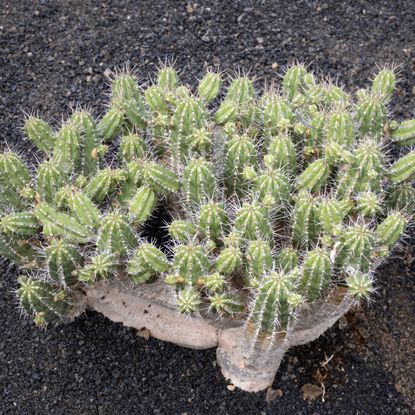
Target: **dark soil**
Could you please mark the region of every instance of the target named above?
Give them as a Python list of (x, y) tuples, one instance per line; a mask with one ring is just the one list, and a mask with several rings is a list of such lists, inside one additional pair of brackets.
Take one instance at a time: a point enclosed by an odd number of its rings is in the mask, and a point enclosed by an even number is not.
[[(91, 106), (97, 114), (102, 112), (108, 90), (104, 71), (129, 61), (145, 81), (161, 59), (173, 59), (182, 72), (182, 79), (191, 82), (201, 75), (205, 64), (232, 71), (247, 70), (261, 82), (276, 78), (275, 64), (282, 66), (293, 60), (305, 61), (318, 71), (339, 79), (352, 91), (365, 85), (379, 64), (394, 63), (399, 65), (402, 82), (390, 108), (397, 118), (415, 116), (415, 5), (413, 1), (262, 1), (200, 1), (199, 5), (178, 1), (68, 1), (26, 1), (2, 0), (0, 12), (0, 128), (2, 145), (25, 147), (30, 159), (31, 147), (22, 141), (21, 127), (24, 110), (35, 111), (50, 119), (61, 119), (78, 102)], [(265, 393), (253, 394), (229, 390), (215, 363), (215, 351), (193, 351), (154, 340), (145, 341), (132, 330), (113, 323), (95, 313), (86, 314), (72, 324), (42, 331), (20, 318), (12, 291), (16, 285), (16, 269), (3, 263), (0, 285), (0, 414), (38, 415), (125, 414), (245, 414), (249, 415), (276, 414), (411, 414), (415, 406), (414, 367), (415, 338), (414, 307), (415, 301), (413, 251), (409, 247), (377, 271), (379, 290), (371, 305), (351, 313), (315, 342), (291, 350), (278, 373), (273, 388), (282, 390), (267, 397), (278, 397), (269, 403)], [(324, 402), (319, 398), (311, 402), (303, 400), (301, 389), (307, 382), (325, 388)]]

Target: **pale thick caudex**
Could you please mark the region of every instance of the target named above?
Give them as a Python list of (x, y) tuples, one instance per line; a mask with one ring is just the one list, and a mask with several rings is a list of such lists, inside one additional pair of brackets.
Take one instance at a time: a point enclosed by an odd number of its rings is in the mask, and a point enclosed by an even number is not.
[(58, 129), (36, 116), (27, 116), (23, 132), (45, 157), (36, 166), (27, 166), (23, 156), (9, 150), (0, 155), (1, 216), (0, 223), (0, 254), (21, 267), (18, 295), (22, 309), (40, 325), (70, 320), (89, 306), (112, 319), (138, 329), (147, 328), (154, 337), (186, 346), (200, 348), (217, 347), (217, 360), (225, 377), (244, 390), (257, 391), (270, 386), (286, 349), (315, 339), (358, 301), (368, 298), (374, 289), (373, 268), (389, 254), (411, 223), (415, 202), (415, 152), (409, 148), (415, 143), (415, 120), (392, 121), (388, 115), (388, 105), (397, 83), (393, 69), (381, 69), (367, 88), (360, 90), (353, 96), (328, 80), (319, 80), (301, 64), (288, 67), (280, 82), (258, 94), (250, 77), (242, 75), (227, 79), (220, 73), (209, 70), (194, 89), (180, 84), (176, 70), (163, 65), (150, 85), (140, 87), (131, 71), (113, 73), (108, 111), (97, 121), (87, 110), (76, 109)]

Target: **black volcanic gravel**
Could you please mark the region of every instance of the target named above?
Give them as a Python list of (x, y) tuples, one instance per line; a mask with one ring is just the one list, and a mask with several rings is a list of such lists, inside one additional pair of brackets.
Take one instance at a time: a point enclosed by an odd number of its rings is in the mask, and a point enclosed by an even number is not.
[[(205, 63), (232, 71), (247, 70), (261, 83), (276, 78), (275, 64), (282, 66), (293, 60), (306, 61), (314, 69), (338, 79), (353, 91), (367, 83), (379, 64), (398, 63), (402, 81), (391, 108), (397, 118), (415, 116), (415, 5), (414, 1), (313, 1), (200, 1), (198, 5), (182, 1), (160, 0), (140, 1), (0, 0), (0, 130), (2, 146), (25, 147), (27, 158), (34, 158), (32, 146), (22, 142), (21, 128), (24, 110), (35, 111), (50, 120), (59, 120), (78, 102), (92, 107), (96, 114), (102, 114), (108, 88), (104, 72), (128, 61), (146, 81), (161, 59), (175, 60), (183, 80), (191, 83), (202, 74)], [(96, 313), (88, 313), (70, 325), (40, 330), (20, 318), (13, 291), (16, 286), (16, 269), (3, 262), (0, 283), (0, 415), (170, 414), (174, 415), (237, 414), (257, 415), (270, 414), (346, 414), (412, 414), (415, 390), (404, 386), (414, 373), (410, 370), (414, 329), (414, 269), (403, 265), (404, 254), (397, 254), (396, 258), (378, 271), (379, 294), (370, 308), (352, 313), (314, 343), (291, 350), (278, 373), (273, 388), (282, 390), (282, 396), (268, 404), (265, 393), (250, 394), (237, 390), (229, 391), (215, 363), (214, 350), (194, 351), (154, 340), (145, 341), (132, 330), (113, 323)], [(310, 403), (302, 399), (301, 387), (307, 383), (320, 385), (321, 380), (326, 387), (325, 403), (320, 398)], [(389, 363), (385, 338), (397, 358)], [(325, 366), (320, 363), (332, 355), (332, 360)]]

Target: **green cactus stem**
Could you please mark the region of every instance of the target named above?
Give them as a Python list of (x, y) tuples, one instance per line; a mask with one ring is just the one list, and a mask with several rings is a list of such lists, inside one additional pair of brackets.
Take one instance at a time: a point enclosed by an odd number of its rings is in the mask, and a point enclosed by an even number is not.
[(241, 264), (242, 260), (242, 254), (238, 246), (231, 246), (233, 247), (228, 247), (222, 250), (220, 254), (217, 258), (215, 262), (215, 267), (218, 272), (225, 275), (229, 275), (233, 273)]
[(54, 239), (46, 249), (46, 260), (48, 268), (48, 273), (50, 278), (64, 287), (71, 286), (77, 283), (77, 279), (78, 271), (83, 262), (83, 258), (76, 245), (70, 243), (64, 240), (58, 239)]
[(346, 282), (349, 293), (358, 300), (363, 299), (368, 299), (370, 295), (374, 292), (373, 278), (370, 274), (364, 273), (360, 271), (352, 269), (346, 279)]
[(19, 213), (14, 213), (3, 216), (0, 220), (0, 232), (8, 236), (13, 237), (25, 237), (35, 235), (40, 230), (40, 225), (35, 216), (30, 212), (17, 212)]
[(140, 225), (144, 223), (152, 214), (155, 208), (156, 204), (156, 196), (154, 191), (150, 187), (146, 186), (141, 186), (136, 192), (130, 201), (128, 205), (129, 209), (129, 216), (136, 225)]
[(377, 227), (375, 231), (375, 236), (377, 240), (377, 243), (390, 249), (400, 238), (403, 234), (407, 226), (408, 222), (404, 215), (398, 212), (394, 212), (387, 216)]
[(65, 213), (58, 211), (53, 207), (45, 203), (39, 203), (34, 210), (34, 214), (39, 222), (43, 225), (43, 231), (51, 236), (60, 236), (66, 238), (69, 242), (86, 243), (94, 236), (89, 232), (89, 228), (83, 225), (75, 218)]
[(116, 255), (112, 253), (108, 252), (103, 252), (92, 257), (89, 263), (79, 270), (78, 276), (78, 280), (83, 282), (90, 283), (111, 277), (112, 275), (116, 273), (118, 263)]
[(213, 198), (215, 190), (215, 178), (213, 172), (213, 164), (202, 158), (194, 158), (190, 160), (183, 173), (183, 178), (182, 187), (187, 199), (188, 203), (193, 204), (202, 204)]
[(174, 253), (175, 253), (172, 266), (183, 279), (190, 284), (196, 285), (200, 277), (203, 276), (210, 267), (209, 261), (201, 245), (191, 243), (186, 245), (179, 245), (174, 248)]
[(251, 203), (247, 203), (245, 202), (236, 214), (235, 224), (234, 225), (236, 230), (240, 232), (243, 237), (250, 240), (263, 239), (268, 240), (272, 240), (272, 230), (270, 226), (270, 221), (268, 211), (268, 209), (255, 202)]
[(125, 256), (136, 244), (137, 240), (126, 216), (116, 210), (107, 214), (102, 221), (98, 233), (98, 238), (96, 243), (98, 251), (105, 252), (111, 252), (118, 256)]
[(407, 180), (413, 180), (415, 177), (415, 151), (411, 151), (406, 155), (398, 160), (389, 168), (388, 173), (389, 178), (392, 183), (397, 184)]
[(40, 150), (48, 154), (54, 148), (55, 142), (55, 135), (51, 127), (43, 120), (39, 118), (33, 116), (29, 116), (26, 120), (24, 126), (24, 131), (26, 135), (35, 146)]
[(301, 289), (303, 294), (311, 301), (316, 301), (328, 287), (330, 283), (332, 272), (332, 268), (329, 253), (320, 248), (316, 248), (308, 252), (303, 264), (302, 269)]
[(37, 280), (29, 277), (21, 276), (19, 279), (20, 288), (16, 292), (22, 307), (29, 315), (33, 315), (37, 325), (42, 326), (48, 323), (56, 323), (65, 320), (71, 307), (70, 303), (70, 299), (67, 294), (63, 290), (43, 281)]
[(177, 300), (176, 300), (179, 312), (185, 314), (190, 314), (198, 310), (198, 309), (201, 304), (201, 300), (199, 292), (193, 287), (186, 287), (179, 291), (177, 296)]
[(219, 93), (222, 84), (222, 80), (220, 74), (214, 72), (208, 71), (200, 82), (198, 86), (198, 93), (199, 97), (203, 99), (207, 103), (211, 102), (216, 98)]
[(81, 172), (87, 177), (95, 173), (98, 167), (99, 155), (98, 149), (101, 143), (98, 135), (97, 126), (95, 121), (91, 114), (86, 111), (77, 111), (72, 114), (70, 121), (77, 131), (79, 137), (80, 157), (81, 158), (80, 167)]
[(395, 144), (402, 146), (408, 146), (415, 145), (415, 119), (410, 119), (412, 120), (407, 120), (400, 123), (396, 128), (391, 131), (390, 136), (391, 141)]

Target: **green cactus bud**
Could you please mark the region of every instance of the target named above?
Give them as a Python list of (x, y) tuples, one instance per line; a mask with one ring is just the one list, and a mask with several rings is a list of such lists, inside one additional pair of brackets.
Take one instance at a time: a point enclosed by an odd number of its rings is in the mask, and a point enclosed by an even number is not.
[(261, 173), (256, 179), (254, 183), (253, 189), (259, 201), (263, 201), (267, 197), (271, 197), (273, 201), (273, 206), (279, 207), (287, 205), (291, 201), (290, 190), (290, 183), (283, 171), (276, 169), (268, 169)]
[(287, 247), (280, 250), (277, 255), (275, 259), (275, 265), (282, 270), (286, 272), (289, 272), (295, 269), (299, 264), (299, 255), (297, 250), (291, 247)]
[(348, 113), (344, 112), (333, 112), (327, 120), (326, 127), (326, 140), (330, 142), (333, 141), (341, 145), (345, 145), (349, 147), (353, 144), (354, 137), (353, 132), (353, 122), (351, 117)]
[(267, 166), (276, 169), (281, 169), (285, 170), (288, 174), (295, 174), (296, 170), (296, 162), (297, 156), (295, 147), (292, 141), (288, 136), (284, 135), (280, 135), (274, 138), (273, 138), (269, 146), (268, 153), (269, 159), (264, 160)]
[(236, 230), (240, 232), (243, 237), (249, 240), (263, 239), (271, 241), (273, 236), (270, 221), (268, 209), (255, 202), (249, 203), (245, 202), (237, 212), (234, 226)]
[(317, 210), (317, 204), (315, 198), (310, 194), (306, 192), (300, 192), (295, 203), (294, 209), (291, 216), (292, 238), (293, 243), (296, 248), (306, 248), (312, 245), (316, 241), (319, 231), (319, 224)]
[(326, 184), (328, 179), (330, 175), (330, 166), (325, 159), (316, 160), (309, 165), (298, 178), (298, 183), (301, 188), (304, 188), (310, 191), (316, 191)]
[(191, 287), (186, 287), (179, 291), (176, 302), (179, 312), (185, 314), (190, 314), (194, 312), (198, 309), (201, 304), (201, 300), (199, 292), (195, 288)]
[(215, 312), (221, 315), (233, 315), (242, 311), (243, 311), (244, 307), (240, 299), (236, 295), (229, 293), (221, 292), (223, 293), (215, 293), (208, 298), (210, 303), (210, 308)]
[(51, 128), (46, 122), (39, 118), (30, 116), (26, 120), (24, 126), (24, 131), (27, 136), (37, 148), (44, 152), (48, 153), (53, 149), (55, 144), (55, 140), (54, 133)]
[(91, 200), (90, 198), (80, 191), (74, 188), (70, 188), (67, 197), (67, 204), (69, 209), (74, 216), (82, 225), (87, 226), (91, 228), (98, 228), (100, 224), (101, 220), (101, 213), (100, 211)]
[(178, 191), (180, 187), (180, 183), (176, 175), (170, 170), (154, 162), (144, 162), (142, 168), (142, 173), (144, 182), (148, 185), (152, 187), (154, 191), (162, 194), (166, 194)]
[(345, 270), (347, 266), (351, 266), (364, 272), (368, 272), (370, 265), (370, 261), (372, 250), (374, 246), (374, 236), (372, 231), (366, 226), (358, 224), (346, 227), (342, 230), (339, 236), (339, 243), (337, 249), (336, 262), (336, 266)]
[(305, 296), (311, 301), (317, 300), (321, 295), (321, 293), (327, 289), (330, 283), (332, 273), (332, 269), (329, 254), (321, 248), (316, 248), (313, 250), (308, 252), (303, 264), (303, 275), (301, 281), (301, 289)]
[(196, 284), (200, 276), (204, 274), (210, 267), (209, 261), (205, 254), (202, 245), (188, 244), (186, 245), (179, 245), (174, 248), (175, 254), (173, 262), (173, 267), (177, 272), (181, 276), (185, 279), (185, 281), (192, 284)]
[(215, 265), (216, 270), (220, 273), (225, 275), (229, 275), (233, 273), (241, 264), (242, 259), (242, 255), (240, 249), (236, 245), (232, 247), (228, 247), (222, 250), (216, 260)]
[(88, 176), (95, 173), (98, 166), (98, 160), (99, 156), (98, 149), (100, 145), (96, 123), (92, 116), (87, 111), (76, 111), (71, 117), (71, 123), (75, 128), (79, 136), (81, 167), (81, 172), (86, 176)]
[(49, 231), (50, 236), (58, 236), (65, 237), (69, 242), (86, 243), (94, 236), (90, 233), (89, 228), (83, 225), (75, 218), (65, 213), (57, 211), (56, 209), (46, 203), (40, 203), (34, 208), (34, 213), (39, 222), (43, 225), (45, 233), (45, 229)]
[(176, 106), (174, 114), (174, 123), (177, 130), (178, 131), (186, 135), (190, 133), (195, 129), (202, 128), (204, 124), (205, 120), (205, 116), (204, 109), (200, 102), (197, 101), (195, 97), (189, 96), (189, 97), (180, 99), (176, 102)]
[(208, 103), (212, 101), (216, 98), (219, 93), (222, 84), (222, 80), (220, 74), (213, 72), (208, 72), (203, 78), (200, 82), (198, 86), (198, 93), (199, 97), (203, 99), (204, 101)]
[(159, 69), (157, 76), (157, 85), (163, 90), (173, 90), (176, 88), (178, 81), (178, 77), (176, 72), (174, 68), (168, 66), (164, 66)]
[(390, 209), (394, 209), (405, 212), (409, 214), (413, 214), (415, 207), (415, 189), (411, 183), (404, 183), (394, 186), (390, 189), (387, 201), (387, 207)]
[(134, 196), (129, 203), (129, 216), (135, 224), (140, 225), (144, 223), (152, 214), (155, 208), (156, 204), (156, 196), (154, 192), (150, 187), (146, 186), (141, 186), (137, 191)]
[(194, 158), (190, 160), (183, 173), (183, 179), (182, 184), (188, 203), (193, 204), (198, 204), (205, 203), (213, 197), (215, 190), (215, 178), (213, 172), (213, 164), (207, 161), (203, 158)]
[(308, 73), (303, 65), (297, 64), (299, 65), (294, 65), (288, 68), (285, 73), (283, 79), (283, 88), (287, 95), (290, 100), (291, 100), (296, 96), (303, 84), (305, 75)]
[(379, 137), (382, 135), (384, 126), (386, 121), (387, 114), (387, 110), (383, 102), (373, 98), (368, 97), (360, 101), (356, 109), (356, 120), (359, 126), (359, 131), (362, 136), (366, 135), (370, 135), (372, 137)]
[(368, 191), (366, 192), (362, 192), (356, 195), (356, 211), (366, 217), (371, 218), (375, 217), (382, 210), (381, 207), (380, 201), (376, 193)]
[(245, 77), (238, 77), (233, 80), (230, 85), (226, 94), (225, 101), (230, 101), (234, 103), (238, 106), (243, 105), (252, 100), (254, 96), (254, 90), (252, 82), (249, 78)]
[(388, 101), (392, 98), (396, 85), (396, 77), (394, 71), (390, 69), (384, 68), (377, 74), (373, 81), (371, 90), (373, 95)]
[(295, 287), (292, 283), (290, 276), (281, 272), (273, 272), (263, 278), (261, 286), (258, 289), (251, 306), (251, 311), (248, 320), (248, 327), (253, 327), (258, 338), (265, 340), (270, 340), (278, 331), (286, 331), (293, 314), (289, 301), (289, 297), (295, 293)]
[(106, 196), (114, 192), (118, 184), (126, 179), (125, 175), (122, 170), (118, 169), (105, 168), (105, 169), (98, 170), (96, 174), (91, 178), (83, 189), (86, 196), (95, 201), (99, 203), (103, 201)]
[(50, 278), (57, 282), (63, 286), (71, 286), (77, 283), (78, 270), (83, 261), (83, 258), (76, 246), (64, 240), (55, 239), (46, 249), (46, 261)]
[(19, 279), (19, 283), (20, 287), (17, 291), (18, 298), (23, 309), (30, 315), (35, 317), (35, 322), (39, 325), (43, 325), (47, 323), (56, 323), (64, 320), (70, 309), (70, 299), (64, 291), (48, 283), (28, 277), (21, 276)]
[(174, 220), (169, 224), (168, 229), (169, 235), (175, 240), (180, 243), (185, 244), (194, 239), (197, 234), (197, 229), (194, 224), (188, 221), (180, 220)]
[(219, 125), (223, 125), (229, 123), (231, 123), (237, 119), (238, 113), (238, 107), (236, 103), (232, 101), (228, 101), (224, 100), (220, 105), (214, 116), (214, 121)]
[(413, 180), (415, 177), (415, 151), (411, 151), (403, 157), (398, 160), (390, 167), (388, 171), (388, 175), (390, 180), (393, 184), (397, 184), (402, 182), (406, 180)]
[(227, 142), (225, 146), (224, 175), (225, 183), (228, 194), (236, 193), (238, 196), (244, 191), (244, 185), (243, 172), (246, 166), (250, 164), (255, 164), (257, 161), (257, 155), (255, 146), (251, 138), (244, 134), (240, 136), (236, 136)]
[(250, 241), (247, 248), (246, 253), (246, 257), (248, 270), (249, 274), (255, 277), (259, 277), (264, 275), (271, 270), (272, 266), (272, 253), (270, 244), (265, 241), (257, 240), (255, 241)]
[(119, 212), (112, 212), (106, 215), (101, 222), (101, 225), (99, 229), (97, 242), (96, 244), (99, 251), (104, 252), (111, 252), (118, 256), (125, 256), (130, 249), (134, 247), (137, 241), (135, 236), (126, 217)]
[(332, 234), (342, 222), (347, 213), (343, 202), (338, 200), (332, 199), (322, 199), (317, 208), (317, 214), (320, 224), (324, 231), (328, 234)]
[(165, 254), (162, 252), (151, 243), (143, 243), (137, 250), (129, 261), (128, 266), (129, 272), (133, 269), (141, 269), (149, 273), (152, 275), (164, 272), (168, 270), (170, 265)]
[(348, 288), (349, 293), (354, 297), (358, 299), (368, 299), (370, 295), (374, 290), (373, 283), (373, 278), (368, 274), (363, 273), (357, 270), (351, 270), (351, 271), (346, 279), (346, 283)]
[(225, 277), (219, 273), (217, 272), (213, 272), (215, 273), (210, 274), (205, 277), (205, 286), (208, 291), (213, 293), (216, 292), (222, 292), (224, 289), (226, 285)]
[(190, 146), (191, 150), (196, 152), (199, 154), (203, 154), (207, 152), (211, 148), (213, 140), (212, 133), (208, 131), (205, 127), (201, 127), (203, 128), (193, 130), (193, 131), (190, 135)]
[(20, 239), (10, 238), (12, 237), (0, 233), (0, 255), (8, 259), (17, 265), (23, 268), (28, 269), (36, 269), (41, 266), (43, 261), (43, 257), (42, 253), (33, 246), (27, 242)]
[(118, 263), (117, 258), (114, 254), (107, 252), (102, 253), (94, 256), (89, 263), (80, 270), (78, 276), (78, 280), (83, 282), (90, 283), (103, 279), (105, 279), (116, 273)]
[(28, 212), (17, 212), (19, 213), (14, 213), (3, 216), (0, 220), (0, 231), (6, 235), (14, 237), (19, 236), (30, 236), (34, 235), (38, 232), (40, 227), (39, 223), (36, 218), (32, 213)]
[(80, 166), (80, 139), (79, 134), (76, 128), (71, 123), (67, 123), (62, 126), (57, 135), (55, 146), (53, 152), (53, 160), (56, 164), (60, 165), (64, 165), (68, 166), (72, 170)]
[(400, 146), (408, 146), (415, 145), (415, 119), (407, 120), (402, 122), (394, 129), (391, 131), (390, 138), (392, 142)]
[(222, 204), (211, 201), (201, 207), (199, 215), (199, 228), (203, 236), (213, 241), (217, 241), (221, 239), (223, 234), (226, 230), (228, 217), (224, 209)]
[(136, 134), (128, 134), (122, 138), (120, 143), (119, 152), (121, 158), (124, 162), (128, 163), (142, 158), (144, 154), (145, 148), (145, 144), (143, 139)]
[(109, 142), (113, 140), (118, 134), (121, 130), (125, 120), (124, 113), (120, 105), (115, 106), (111, 106), (106, 113), (98, 123), (97, 128), (100, 138), (101, 136), (104, 142)]
[(398, 212), (394, 212), (387, 216), (377, 227), (375, 231), (375, 234), (377, 242), (380, 245), (390, 248), (396, 243), (403, 234), (408, 223), (408, 222), (404, 215)]
[(67, 172), (57, 163), (54, 161), (45, 161), (39, 165), (37, 170), (36, 187), (37, 192), (42, 200), (48, 203), (53, 204), (56, 202), (55, 198), (58, 190), (69, 180)]

